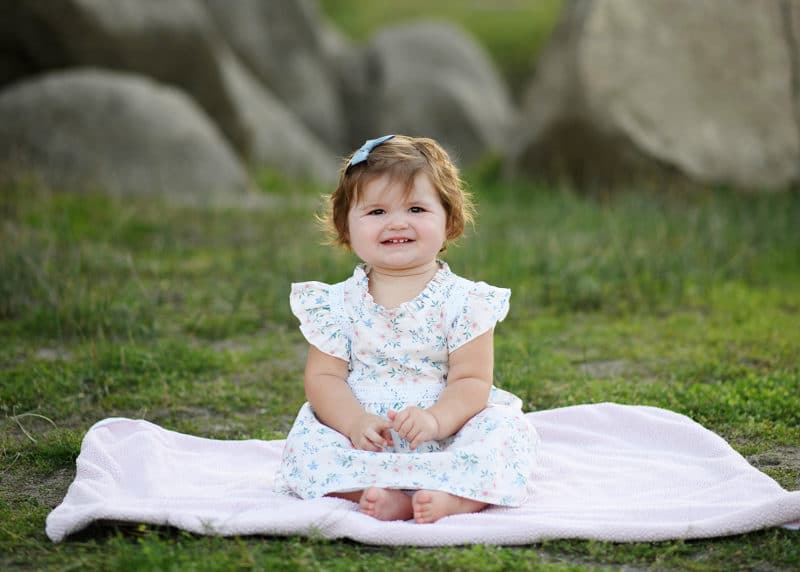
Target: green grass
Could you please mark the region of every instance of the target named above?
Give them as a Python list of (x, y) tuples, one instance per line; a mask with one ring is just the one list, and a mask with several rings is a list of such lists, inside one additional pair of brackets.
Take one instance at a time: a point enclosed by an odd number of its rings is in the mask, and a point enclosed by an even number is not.
[[(285, 435), (303, 398), (302, 371), (305, 346), (287, 302), (290, 281), (304, 280), (340, 281), (352, 271), (353, 256), (326, 248), (312, 218), (318, 189), (287, 188), (265, 206), (253, 209), (188, 207), (148, 200), (55, 194), (21, 185), (0, 192), (0, 569), (305, 569), (370, 570), (382, 567), (437, 570), (640, 568), (709, 570), (792, 569), (800, 559), (798, 534), (778, 529), (707, 541), (618, 544), (587, 541), (554, 541), (525, 547), (385, 548), (307, 538), (208, 538), (146, 526), (120, 530), (94, 527), (57, 546), (44, 536), (44, 518), (65, 493), (84, 432), (94, 421), (107, 416), (140, 416), (171, 429), (214, 438), (277, 438)], [(502, 186), (484, 171), (470, 177), (480, 207), (477, 227), (445, 256), (458, 274), (513, 288), (512, 312), (496, 333), (496, 382), (521, 396), (530, 410), (601, 401), (656, 405), (685, 413), (722, 435), (743, 455), (777, 455), (779, 462), (762, 468), (786, 488), (800, 490), (800, 468), (778, 452), (800, 449), (800, 267), (800, 194), (745, 195), (722, 191), (633, 192), (592, 198), (532, 185)]]
[(445, 21), (460, 26), (483, 46), (508, 83), (514, 94), (519, 94), (532, 75), (537, 55), (552, 31), (561, 9), (564, 0), (475, 0), (468, 2), (453, 0), (434, 2), (423, 0), (407, 0), (403, 2), (380, 0), (366, 2), (358, 0), (321, 0), (320, 5), (324, 14), (347, 36), (358, 42), (367, 41), (380, 27), (423, 19)]

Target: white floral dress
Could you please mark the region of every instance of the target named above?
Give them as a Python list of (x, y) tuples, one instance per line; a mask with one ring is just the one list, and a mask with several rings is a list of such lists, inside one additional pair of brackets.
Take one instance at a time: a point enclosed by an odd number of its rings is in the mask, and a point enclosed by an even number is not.
[[(358, 266), (350, 279), (333, 285), (316, 282), (293, 283), (290, 299), (292, 311), (300, 320), (302, 333), (317, 349), (348, 362), (348, 383), (359, 402), (370, 412), (385, 417), (389, 409), (399, 411), (408, 406), (428, 407), (435, 403), (447, 383), (449, 353), (488, 330), (507, 315), (510, 291), (456, 276), (444, 262), (420, 295), (394, 309), (385, 309), (371, 298), (364, 264)], [(347, 437), (318, 421), (309, 403), (304, 403), (288, 436), (275, 486), (277, 491), (308, 499), (334, 492), (349, 492), (371, 487), (438, 490), (496, 505), (519, 506), (529, 495), (528, 480), (540, 439), (521, 413), (521, 402), (516, 396), (492, 386), (487, 407), (466, 423), (455, 435), (440, 441), (429, 441), (411, 451), (408, 441), (393, 433), (394, 445), (378, 453), (355, 449)]]

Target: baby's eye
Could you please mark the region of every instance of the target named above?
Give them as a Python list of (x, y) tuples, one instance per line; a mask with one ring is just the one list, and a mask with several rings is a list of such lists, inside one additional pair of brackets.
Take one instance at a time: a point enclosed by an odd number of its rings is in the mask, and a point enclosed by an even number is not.
[(424, 208), (418, 206), (414, 206), (409, 208), (410, 212), (415, 213), (420, 213), (424, 212)]
[(370, 211), (367, 213), (370, 215), (381, 215), (385, 213), (386, 212), (382, 209), (374, 209)]

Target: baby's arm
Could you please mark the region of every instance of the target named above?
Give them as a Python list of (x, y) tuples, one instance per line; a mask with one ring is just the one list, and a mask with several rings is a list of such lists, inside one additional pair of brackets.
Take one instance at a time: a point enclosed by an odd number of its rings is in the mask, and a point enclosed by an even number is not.
[(410, 407), (396, 414), (390, 411), (393, 426), (400, 436), (410, 441), (411, 448), (415, 448), (424, 442), (432, 439), (441, 440), (453, 435), (471, 418), (486, 407), (493, 378), (493, 329), (464, 344), (450, 354), (447, 386), (436, 403), (428, 409)]
[(347, 436), (355, 448), (371, 451), (379, 451), (390, 443), (388, 428), (392, 427), (389, 421), (376, 415), (367, 413), (356, 399), (347, 383), (348, 368), (347, 362), (322, 352), (312, 345), (309, 349), (305, 371), (305, 390), (307, 398), (319, 420), (326, 425)]

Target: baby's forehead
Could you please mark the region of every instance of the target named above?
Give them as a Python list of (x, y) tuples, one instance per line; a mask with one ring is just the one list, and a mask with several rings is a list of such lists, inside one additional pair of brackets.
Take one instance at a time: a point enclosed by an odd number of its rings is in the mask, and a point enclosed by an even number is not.
[(425, 171), (420, 171), (410, 176), (404, 177), (383, 173), (370, 179), (356, 189), (354, 202), (359, 204), (381, 200), (399, 199), (406, 200), (422, 200), (428, 198), (442, 200), (438, 192)]

